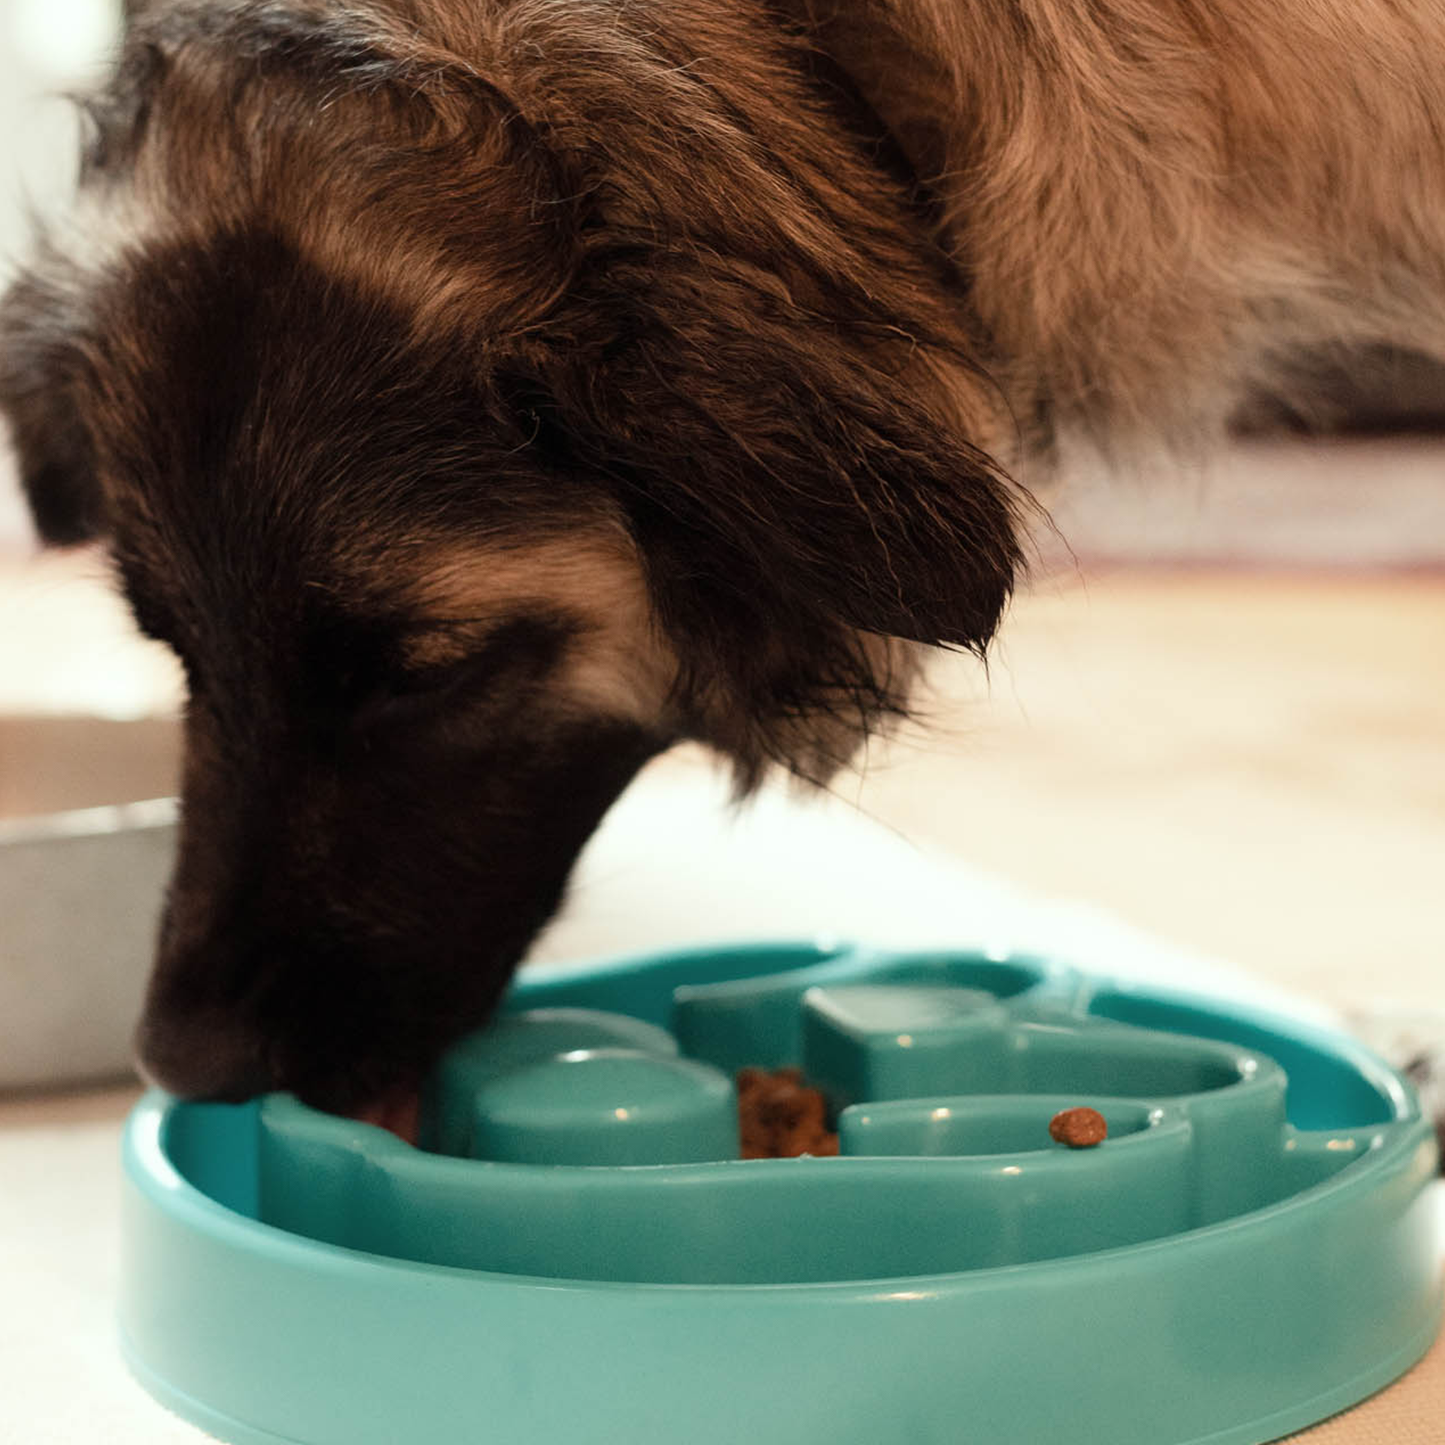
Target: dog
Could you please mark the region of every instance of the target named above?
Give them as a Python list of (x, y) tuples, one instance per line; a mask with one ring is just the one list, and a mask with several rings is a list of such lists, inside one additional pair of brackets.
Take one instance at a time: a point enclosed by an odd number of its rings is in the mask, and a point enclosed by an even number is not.
[(1208, 0), (309, 0), (154, 0), (134, 6), (113, 75), (83, 102), (88, 128), (74, 217), (47, 227), (0, 308), (0, 395), (39, 532), (55, 545), (103, 538), (141, 630), (175, 648), (188, 678), (181, 840), (137, 1044), (144, 1071), (178, 1095), (228, 1100), (282, 1087), (323, 1108), (361, 1113), (410, 1096), (444, 1047), (488, 1018), (531, 939), (557, 907), (580, 847), (643, 762), (681, 739), (702, 740), (732, 763), (742, 793), (775, 767), (820, 784), (901, 715), (932, 649), (986, 650), (1025, 560), (1038, 497), (1080, 443), (1121, 455), (1209, 448), (1244, 414), (1328, 426), (1353, 375), (1387, 356), (1445, 378), (1445, 21), (1437, 0)]

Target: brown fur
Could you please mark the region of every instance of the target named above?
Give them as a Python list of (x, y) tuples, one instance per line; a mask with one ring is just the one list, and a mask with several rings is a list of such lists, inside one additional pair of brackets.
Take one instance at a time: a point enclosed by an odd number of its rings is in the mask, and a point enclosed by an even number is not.
[(856, 73), (938, 199), (943, 245), (972, 280), (973, 308), (995, 343), (1016, 409), (1087, 429), (1114, 448), (1156, 438), (1214, 443), (1240, 405), (1265, 393), (1309, 415), (1311, 373), (1324, 356), (1350, 356), (1380, 345), (1445, 360), (1445, 16), (1435, 0), (1257, 6), (1246, 0), (1099, 0), (1083, 6), (1044, 0), (847, 0), (812, 0), (816, 39)]
[(1336, 413), (1353, 360), (1386, 355), (1445, 365), (1445, 19), (1425, 0), (1247, 6), (1240, 0), (667, 0), (154, 0), (136, 7), (113, 81), (86, 104), (93, 123), (75, 222), (52, 229), (0, 309), (0, 391), (41, 531), (58, 543), (104, 534), (141, 625), (176, 648), (192, 680), (183, 843), (140, 1041), (148, 1069), (178, 1092), (230, 1097), (281, 1085), (334, 1107), (357, 1107), (412, 1086), (448, 1041), (486, 1016), (532, 935), (558, 903), (576, 850), (643, 759), (683, 736), (714, 744), (749, 787), (774, 763), (819, 782), (848, 760), (869, 730), (904, 712), (927, 645), (986, 648), (1022, 559), (1028, 496), (1010, 477), (1044, 481), (1075, 436), (1118, 451), (1213, 442), (1239, 413), (1312, 421)]

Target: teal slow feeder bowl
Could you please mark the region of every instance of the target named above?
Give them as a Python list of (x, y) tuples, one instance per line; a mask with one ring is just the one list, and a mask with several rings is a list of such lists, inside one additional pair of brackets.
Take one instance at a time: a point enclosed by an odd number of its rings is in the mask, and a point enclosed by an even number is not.
[[(463, 1445), (518, 1441), (669, 1445), (1256, 1445), (1312, 1424), (1385, 1386), (1425, 1352), (1441, 1320), (1439, 1245), (1429, 1184), (1437, 1163), (1434, 1138), (1407, 1084), (1354, 1042), (1289, 1021), (1086, 977), (1047, 960), (779, 945), (667, 954), (524, 978), (496, 1026), (452, 1050), (427, 1087), (419, 1149), (378, 1128), (317, 1113), (282, 1094), (231, 1107), (146, 1096), (127, 1124), (122, 1327), (126, 1356), (143, 1385), (176, 1412), (233, 1445)], [(800, 1065), (837, 1111), (840, 1157), (742, 1161), (736, 1155), (735, 1069)], [(1111, 1137), (1093, 1150), (1068, 1150), (1048, 1137), (1051, 1114), (1081, 1104), (1105, 1114)]]

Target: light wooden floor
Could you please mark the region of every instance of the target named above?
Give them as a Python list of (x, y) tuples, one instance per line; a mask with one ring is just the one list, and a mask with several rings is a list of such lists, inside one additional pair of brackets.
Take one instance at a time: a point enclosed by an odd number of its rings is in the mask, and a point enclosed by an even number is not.
[(1338, 1003), (1388, 998), (1445, 1007), (1445, 578), (1134, 572), (1045, 587), (1016, 606), (985, 689), (973, 667), (951, 662), (939, 677), (938, 730), (885, 750), (854, 792), (863, 808), (919, 841), (935, 842), (1052, 893), (1093, 900), (1140, 925)]
[[(1050, 893), (1090, 900), (1160, 934), (1252, 967), (1332, 1002), (1387, 1000), (1445, 1008), (1445, 574), (1375, 576), (1131, 570), (1043, 583), (1015, 604), (986, 684), (973, 664), (949, 659), (938, 671), (931, 730), (874, 750), (862, 779), (842, 779), (835, 790), (923, 847), (944, 848)], [(134, 639), (90, 559), (52, 557), (0, 563), (0, 712), (101, 710), (120, 720), (173, 708), (178, 691), (168, 658)], [(167, 723), (134, 721), (83, 734), (49, 731), (48, 756), (16, 747), (15, 725), (0, 723), (0, 814), (169, 789), (175, 770)]]

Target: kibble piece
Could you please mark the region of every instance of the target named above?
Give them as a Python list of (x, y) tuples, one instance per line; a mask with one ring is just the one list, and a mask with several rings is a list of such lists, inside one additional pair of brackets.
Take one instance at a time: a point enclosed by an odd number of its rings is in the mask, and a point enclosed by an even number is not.
[(1054, 1140), (1071, 1148), (1084, 1148), (1095, 1147), (1107, 1138), (1107, 1122), (1101, 1113), (1089, 1107), (1076, 1107), (1061, 1111), (1052, 1118), (1049, 1125), (1049, 1134)]
[(774, 1071), (745, 1067), (736, 1075), (742, 1155), (743, 1159), (796, 1157), (800, 1155), (833, 1156), (838, 1153), (838, 1135), (827, 1128), (826, 1105), (822, 1092), (807, 1086), (800, 1069), (785, 1068)]

